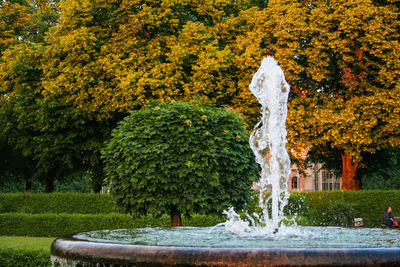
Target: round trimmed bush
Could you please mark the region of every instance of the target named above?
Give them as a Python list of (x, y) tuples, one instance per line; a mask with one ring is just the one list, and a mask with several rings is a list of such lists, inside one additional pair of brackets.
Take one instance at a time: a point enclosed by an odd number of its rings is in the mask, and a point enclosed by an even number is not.
[(188, 215), (192, 213), (219, 213), (231, 206), (238, 208), (243, 208), (250, 195), (251, 186), (258, 174), (258, 168), (249, 145), (243, 121), (236, 113), (223, 109), (210, 107), (203, 104), (173, 102), (175, 103), (151, 103), (147, 108), (133, 112), (121, 122), (113, 132), (112, 137), (106, 144), (102, 151), (105, 167), (106, 177), (111, 185), (110, 189), (118, 204), (134, 215), (140, 215), (149, 213), (156, 216), (166, 213), (171, 213), (171, 225), (176, 226), (180, 225), (180, 213)]

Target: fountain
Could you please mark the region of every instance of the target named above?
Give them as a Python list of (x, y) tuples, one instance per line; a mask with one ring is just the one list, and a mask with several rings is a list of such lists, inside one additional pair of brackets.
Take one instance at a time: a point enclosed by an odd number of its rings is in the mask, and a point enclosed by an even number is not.
[[(261, 106), (262, 119), (256, 126), (250, 137), (250, 146), (256, 157), (256, 161), (261, 167), (261, 177), (258, 184), (260, 189), (259, 200), (259, 205), (263, 211), (263, 222), (270, 232), (276, 233), (283, 215), (283, 209), (286, 205), (288, 200), (288, 195), (287, 184), (291, 169), (289, 156), (286, 149), (286, 124), (288, 95), (290, 87), (286, 81), (282, 70), (276, 61), (271, 57), (267, 57), (263, 61), (259, 69), (253, 77), (250, 87), (251, 92), (256, 96)], [(267, 206), (270, 199), (272, 202), (270, 217)], [(269, 193), (269, 197), (264, 199), (266, 193)]]
[(250, 138), (250, 145), (262, 170), (259, 183), (260, 191), (259, 203), (263, 213), (261, 217), (251, 216), (245, 222), (232, 208), (225, 212), (228, 217), (227, 222), (214, 227), (198, 228), (194, 227), (172, 228), (150, 228), (95, 231), (57, 239), (53, 242), (51, 252), (53, 266), (56, 262), (61, 266), (377, 266), (400, 266), (400, 236), (398, 232), (385, 229), (354, 229), (335, 227), (305, 227), (280, 225), (283, 218), (283, 208), (288, 200), (287, 181), (290, 170), (290, 162), (286, 148), (286, 133), (285, 126), (289, 88), (282, 71), (277, 62), (270, 56), (262, 61), (260, 68), (254, 76), (249, 88), (257, 98), (262, 107), (262, 119), (256, 126)]

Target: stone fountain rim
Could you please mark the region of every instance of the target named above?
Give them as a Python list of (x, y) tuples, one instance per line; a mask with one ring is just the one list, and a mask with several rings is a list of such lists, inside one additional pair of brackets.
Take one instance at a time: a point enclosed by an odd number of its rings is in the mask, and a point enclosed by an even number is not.
[(132, 264), (139, 264), (139, 266), (257, 266), (360, 266), (374, 265), (385, 266), (400, 266), (400, 247), (394, 248), (300, 248), (255, 248), (223, 247), (210, 248), (204, 247), (162, 246), (150, 246), (81, 240), (68, 236), (55, 239), (51, 247), (51, 256), (77, 261), (127, 265)]

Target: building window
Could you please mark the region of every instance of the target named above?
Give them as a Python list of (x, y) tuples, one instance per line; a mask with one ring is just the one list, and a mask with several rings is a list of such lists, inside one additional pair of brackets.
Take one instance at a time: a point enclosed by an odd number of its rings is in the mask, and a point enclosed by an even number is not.
[(334, 190), (335, 189), (336, 190), (340, 190), (341, 188), (340, 181), (336, 181), (335, 186)]
[(331, 191), (332, 189), (332, 184), (331, 173), (328, 172), (324, 170), (322, 172), (322, 190), (325, 191)]
[(319, 174), (320, 173), (316, 172), (314, 174), (315, 189), (314, 190), (318, 191), (319, 189)]
[(329, 189), (328, 174), (324, 169), (322, 172), (322, 191), (328, 191)]
[(298, 178), (296, 177), (292, 177), (291, 182), (291, 188), (293, 189), (297, 189), (298, 185)]
[(334, 173), (332, 172), (328, 172), (324, 170), (322, 172), (322, 190), (325, 191), (331, 191), (336, 189), (340, 189), (340, 179), (341, 178), (337, 179)]

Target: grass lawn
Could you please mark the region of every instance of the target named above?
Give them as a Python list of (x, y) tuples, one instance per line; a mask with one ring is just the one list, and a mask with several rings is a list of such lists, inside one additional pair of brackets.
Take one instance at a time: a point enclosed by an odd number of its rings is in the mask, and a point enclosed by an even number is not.
[(0, 248), (10, 248), (17, 249), (19, 248), (36, 250), (38, 249), (42, 249), (50, 251), (50, 247), (55, 238), (49, 237), (35, 237), (13, 236), (0, 236)]

